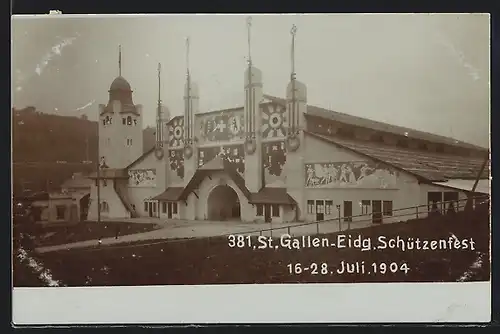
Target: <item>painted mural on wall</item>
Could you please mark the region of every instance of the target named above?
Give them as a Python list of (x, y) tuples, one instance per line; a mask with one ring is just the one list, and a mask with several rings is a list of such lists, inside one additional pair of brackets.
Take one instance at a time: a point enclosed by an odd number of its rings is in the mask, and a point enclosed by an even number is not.
[(262, 106), (262, 110), (261, 117), (262, 115), (261, 123), (262, 121), (261, 129), (263, 138), (269, 138), (284, 137), (286, 134), (287, 121), (286, 114), (286, 108), (282, 106), (274, 104), (267, 104)]
[(348, 187), (379, 188), (397, 188), (397, 179), (398, 173), (386, 165), (367, 161), (365, 162), (341, 162), (305, 164), (305, 183), (306, 187), (323, 188)]
[(137, 169), (128, 171), (129, 181), (129, 186), (134, 187), (156, 187), (156, 169)]
[(284, 141), (278, 142), (262, 143), (263, 164), (265, 176), (265, 184), (273, 184), (277, 182), (284, 182), (283, 170), (286, 160), (286, 146)]
[(229, 112), (222, 112), (220, 113), (202, 116), (199, 120), (199, 138), (200, 142), (214, 142), (238, 140), (244, 138), (244, 125), (243, 112), (231, 111)]
[(198, 166), (202, 166), (217, 156), (221, 156), (225, 160), (231, 164), (240, 174), (244, 173), (244, 145), (228, 145), (226, 146), (215, 147), (205, 148), (200, 148), (198, 152)]
[(184, 119), (182, 118), (175, 118), (169, 128), (169, 147), (173, 148), (177, 148), (182, 146), (183, 145), (184, 135)]
[(171, 171), (175, 173), (180, 179), (183, 179), (184, 175), (184, 161), (183, 152), (182, 148), (177, 150), (169, 150), (169, 159), (170, 167)]

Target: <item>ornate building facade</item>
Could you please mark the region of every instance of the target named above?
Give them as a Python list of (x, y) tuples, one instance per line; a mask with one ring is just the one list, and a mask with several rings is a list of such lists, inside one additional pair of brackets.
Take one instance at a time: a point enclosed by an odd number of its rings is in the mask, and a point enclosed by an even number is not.
[[(449, 138), (351, 116), (308, 105), (306, 85), (297, 80), (293, 63), (289, 84), (284, 86), (285, 99), (263, 94), (264, 82), (262, 72), (254, 66), (249, 55), (248, 65), (243, 74), (244, 100), (239, 108), (200, 113), (198, 87), (187, 69), (184, 93), (184, 114), (170, 119), (157, 115), (157, 142), (154, 148), (142, 154), (142, 106), (133, 104), (130, 84), (120, 75), (110, 86), (108, 105), (100, 106), (99, 145), (102, 162), (100, 171), (93, 176), (89, 219), (96, 219), (98, 210), (102, 218), (154, 217), (164, 219), (264, 221), (281, 222), (326, 220), (341, 217), (351, 221), (371, 219), (374, 224), (415, 218), (415, 208), (407, 209), (405, 218), (394, 214), (396, 210), (421, 205), (432, 205), (443, 200), (455, 201), (466, 197), (473, 186), (459, 188), (443, 185), (447, 180), (473, 180), (481, 169), (487, 150)], [(163, 108), (159, 96), (158, 111)], [(487, 168), (481, 177), (488, 178)], [(294, 45), (295, 30), (293, 30), (292, 50)], [(97, 205), (98, 189), (101, 204)]]

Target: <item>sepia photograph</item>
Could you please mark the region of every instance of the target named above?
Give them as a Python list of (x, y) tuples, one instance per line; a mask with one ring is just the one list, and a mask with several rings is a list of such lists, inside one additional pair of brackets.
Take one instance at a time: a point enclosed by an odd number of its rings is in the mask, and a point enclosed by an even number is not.
[[(49, 15), (15, 16), (11, 20), (12, 96), (12, 259), (14, 323), (148, 322), (273, 322), (316, 321), (329, 322), (362, 321), (490, 321), (490, 17), (486, 14), (450, 14), (132, 15), (68, 15), (56, 11)], [(382, 303), (377, 307), (359, 306), (369, 299)], [(275, 300), (277, 304), (260, 306), (263, 299)], [(311, 303), (321, 305), (322, 311), (309, 310)], [(413, 304), (403, 311), (398, 303)], [(107, 314), (110, 306), (117, 315)]]

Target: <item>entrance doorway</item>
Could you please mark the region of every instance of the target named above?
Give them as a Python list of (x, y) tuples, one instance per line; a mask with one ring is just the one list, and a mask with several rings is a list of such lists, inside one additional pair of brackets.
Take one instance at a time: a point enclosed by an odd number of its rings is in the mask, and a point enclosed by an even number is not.
[(207, 218), (210, 220), (226, 221), (229, 220), (241, 220), (241, 209), (239, 199), (237, 194), (235, 190), (229, 186), (225, 185), (219, 185), (212, 190), (209, 195), (207, 201)]
[(168, 202), (167, 205), (167, 216), (170, 220), (172, 217), (172, 204), (173, 204), (172, 202)]
[(379, 200), (373, 200), (372, 203), (372, 223), (377, 224), (381, 224), (383, 220), (382, 211), (382, 202)]

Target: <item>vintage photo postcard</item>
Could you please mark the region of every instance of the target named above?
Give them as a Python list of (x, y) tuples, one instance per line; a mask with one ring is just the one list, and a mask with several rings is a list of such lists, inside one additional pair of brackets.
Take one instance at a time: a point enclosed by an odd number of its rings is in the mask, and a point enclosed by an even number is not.
[(12, 21), (13, 259), (13, 320), (14, 324), (207, 323), (490, 322), (490, 90), (489, 86), (490, 18), (487, 14), (153, 15), (74, 16), (56, 12), (51, 15), (14, 17)]

